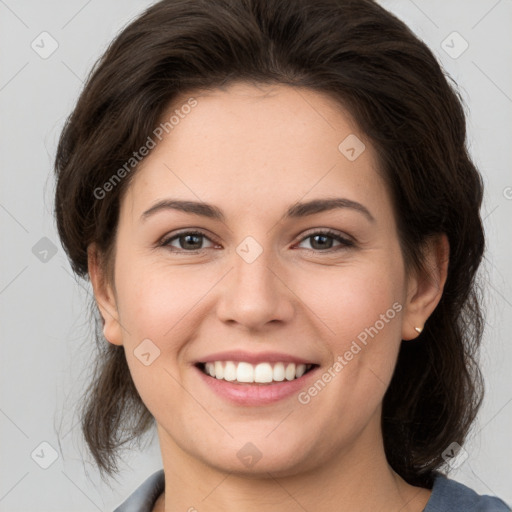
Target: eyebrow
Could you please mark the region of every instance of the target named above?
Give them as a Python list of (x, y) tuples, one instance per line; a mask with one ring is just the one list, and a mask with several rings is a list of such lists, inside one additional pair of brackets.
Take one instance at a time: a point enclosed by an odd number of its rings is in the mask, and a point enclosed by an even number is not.
[[(292, 204), (286, 212), (284, 218), (300, 218), (319, 213), (336, 209), (351, 209), (361, 213), (370, 221), (375, 223), (375, 218), (365, 206), (355, 201), (344, 198), (328, 198), (324, 199), (316, 199), (306, 202)], [(221, 209), (209, 203), (171, 199), (165, 199), (159, 201), (152, 206), (141, 215), (141, 222), (145, 220), (156, 213), (168, 210), (174, 210), (197, 215), (225, 222), (225, 217)]]

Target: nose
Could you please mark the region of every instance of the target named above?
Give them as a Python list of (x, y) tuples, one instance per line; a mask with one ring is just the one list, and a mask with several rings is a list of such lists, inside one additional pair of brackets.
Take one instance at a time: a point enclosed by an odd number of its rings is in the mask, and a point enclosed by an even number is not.
[(249, 330), (255, 331), (264, 329), (270, 323), (282, 323), (289, 322), (293, 317), (297, 298), (289, 283), (289, 272), (285, 272), (282, 265), (278, 265), (272, 256), (270, 249), (265, 249), (255, 260), (251, 262), (235, 252), (233, 256), (233, 268), (222, 282), (217, 309), (218, 316), (223, 322), (240, 325)]

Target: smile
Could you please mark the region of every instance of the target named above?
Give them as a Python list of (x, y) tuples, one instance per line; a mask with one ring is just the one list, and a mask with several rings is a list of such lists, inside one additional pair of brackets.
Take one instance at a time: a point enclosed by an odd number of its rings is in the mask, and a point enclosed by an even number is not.
[(202, 370), (205, 374), (218, 380), (246, 384), (269, 384), (298, 379), (308, 372), (316, 365), (310, 364), (298, 364), (290, 362), (261, 362), (257, 364), (241, 361), (237, 362), (231, 361), (210, 361), (212, 362), (199, 363), (198, 368)]

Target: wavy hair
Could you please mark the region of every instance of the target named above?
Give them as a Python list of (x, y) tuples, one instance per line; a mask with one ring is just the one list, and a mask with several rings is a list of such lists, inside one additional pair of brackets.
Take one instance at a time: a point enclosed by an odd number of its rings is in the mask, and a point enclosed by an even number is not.
[[(55, 213), (59, 236), (76, 275), (88, 279), (87, 247), (94, 242), (99, 248), (106, 268), (111, 268), (121, 198), (137, 169), (120, 181), (104, 198), (98, 199), (94, 193), (147, 141), (172, 99), (183, 92), (213, 89), (238, 81), (306, 87), (334, 98), (350, 114), (377, 150), (379, 167), (388, 184), (399, 230), (399, 238), (407, 268), (424, 266), (421, 249), (430, 236), (445, 232), (451, 245), (448, 275), (442, 298), (416, 342), (402, 342), (394, 375), (384, 398), (382, 420), (385, 453), (391, 467), (410, 484), (431, 488), (434, 471), (443, 466), (442, 452), (454, 441), (462, 445), (481, 404), (484, 384), (476, 359), (484, 325), (477, 274), (485, 244), (480, 212), (483, 190), (482, 180), (467, 152), (464, 106), (453, 82), (442, 70), (429, 48), (401, 21), (371, 0), (164, 0), (154, 4), (120, 32), (91, 71), (75, 107), (61, 133), (55, 161), (56, 178)], [(100, 323), (96, 330), (98, 352), (93, 377), (81, 403), (82, 433), (102, 475), (116, 473), (119, 448), (148, 432), (154, 421), (133, 384), (122, 346), (114, 346), (103, 339)]]

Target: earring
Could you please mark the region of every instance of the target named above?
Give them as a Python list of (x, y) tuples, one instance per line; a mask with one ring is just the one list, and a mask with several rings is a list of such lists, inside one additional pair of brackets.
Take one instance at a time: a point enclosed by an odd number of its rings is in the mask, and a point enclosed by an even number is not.
[(419, 333), (417, 334), (421, 334), (421, 333), (423, 329), (422, 327), (414, 327), (414, 329)]

